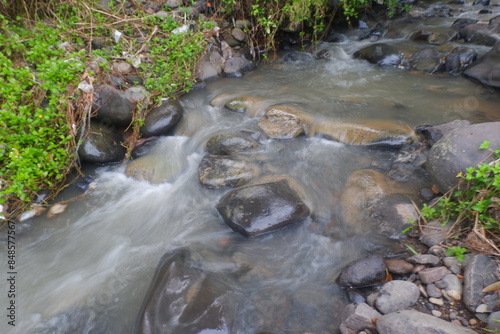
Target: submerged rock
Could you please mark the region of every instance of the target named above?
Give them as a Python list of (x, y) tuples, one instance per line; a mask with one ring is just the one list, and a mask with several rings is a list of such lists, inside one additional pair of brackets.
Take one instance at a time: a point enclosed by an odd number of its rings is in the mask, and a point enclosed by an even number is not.
[(226, 289), (213, 275), (197, 268), (193, 264), (188, 249), (179, 249), (168, 253), (162, 257), (156, 271), (147, 294), (144, 300), (136, 322), (134, 333), (139, 334), (166, 333), (177, 334), (199, 333), (206, 331), (221, 333), (227, 333), (226, 310), (230, 309), (224, 301), (224, 296)]
[(160, 106), (157, 107), (148, 112), (140, 129), (141, 135), (143, 137), (160, 136), (165, 135), (177, 124), (182, 117), (183, 113), (183, 107), (177, 100), (169, 99), (161, 102)]
[(259, 120), (258, 125), (268, 137), (272, 138), (279, 139), (291, 139), (307, 133), (310, 125), (311, 116), (294, 106), (286, 105), (275, 105), (268, 108), (265, 113), (264, 117)]
[(211, 137), (207, 142), (206, 145), (206, 150), (209, 154), (218, 155), (230, 155), (234, 153), (249, 152), (258, 149), (259, 145), (258, 143), (250, 139), (243, 137), (235, 135), (225, 134), (222, 134)]
[(115, 131), (114, 132), (114, 127), (106, 126), (96, 122), (92, 122), (90, 129), (91, 129), (84, 138), (78, 150), (78, 154), (81, 161), (97, 163), (102, 163), (117, 162), (124, 159), (126, 151), (125, 147), (122, 145), (125, 141), (122, 135)]
[(309, 209), (295, 190), (291, 187), (290, 182), (287, 178), (282, 178), (275, 181), (257, 184), (248, 185), (231, 191), (224, 196), (219, 202), (216, 207), (226, 224), (234, 230), (248, 237), (256, 236), (266, 232), (272, 231), (299, 221), (307, 217), (310, 213)]
[(126, 168), (125, 173), (128, 176), (140, 180), (144, 180), (154, 184), (158, 184), (172, 180), (176, 176), (181, 172), (187, 161), (180, 160), (178, 157), (174, 159), (162, 154), (149, 154), (130, 161)]
[(397, 66), (401, 65), (404, 58), (402, 52), (393, 46), (386, 44), (380, 43), (376, 43), (378, 44), (373, 44), (359, 50), (354, 53), (354, 57), (366, 60), (371, 63), (383, 66)]
[(199, 179), (202, 185), (212, 188), (219, 187), (235, 187), (240, 186), (248, 182), (259, 174), (259, 167), (253, 163), (242, 160), (239, 160), (228, 156), (210, 155), (205, 155), (202, 159), (199, 165), (198, 173)]

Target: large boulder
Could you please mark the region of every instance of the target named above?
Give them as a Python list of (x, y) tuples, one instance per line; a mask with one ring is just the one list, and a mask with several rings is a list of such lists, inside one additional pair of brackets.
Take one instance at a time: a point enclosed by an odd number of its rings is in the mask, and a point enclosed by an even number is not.
[(433, 316), (416, 311), (410, 310), (405, 310), (387, 314), (380, 317), (377, 322), (377, 329), (380, 334), (399, 334), (403, 333), (408, 334), (437, 333), (442, 334), (475, 334), (473, 330), (454, 324)]
[(440, 53), (434, 48), (428, 48), (415, 53), (411, 56), (409, 62), (410, 68), (415, 70), (422, 71), (432, 74), (438, 73), (443, 71), (444, 67), (444, 63), (442, 62)]
[(266, 232), (272, 231), (299, 221), (307, 217), (310, 213), (309, 209), (295, 190), (290, 186), (291, 180), (283, 177), (279, 179), (262, 183), (248, 185), (231, 191), (224, 196), (219, 202), (216, 207), (226, 224), (234, 230), (248, 237), (256, 236)]
[(153, 184), (158, 184), (170, 181), (180, 174), (187, 164), (187, 160), (178, 159), (178, 157), (172, 158), (164, 154), (149, 154), (130, 161), (126, 168), (125, 173), (127, 176), (135, 178), (135, 179), (147, 181)]
[(480, 45), (493, 46), (498, 40), (497, 36), (500, 31), (500, 27), (496, 25), (474, 24), (469, 24), (460, 30), (460, 35), (466, 42)]
[(185, 249), (179, 249), (166, 254), (162, 258), (157, 268), (147, 294), (144, 300), (135, 325), (134, 333), (139, 334), (167, 333), (176, 334), (191, 334), (200, 333), (205, 331), (209, 332), (226, 333), (227, 325), (224, 298), (225, 287), (211, 274), (197, 268), (191, 259), (190, 252)]
[(121, 134), (115, 131), (113, 126), (106, 126), (99, 122), (92, 122), (91, 125), (90, 130), (84, 137), (78, 150), (78, 154), (81, 161), (96, 163), (102, 163), (117, 162), (123, 160), (125, 156), (126, 150), (123, 144), (125, 140)]
[(467, 77), (478, 81), (482, 84), (493, 87), (500, 88), (500, 42), (497, 42), (491, 50), (487, 53), (478, 59), (470, 65), (464, 70), (463, 75)]
[(445, 61), (444, 68), (445, 72), (454, 73), (461, 73), (465, 68), (467, 66), (473, 63), (477, 59), (478, 55), (476, 51), (470, 48), (459, 46), (454, 49), (451, 53), (446, 56)]
[(144, 120), (144, 124), (140, 127), (141, 136), (146, 137), (166, 135), (179, 121), (183, 114), (183, 107), (177, 100), (169, 99), (165, 101), (162, 101), (160, 105), (148, 112)]
[(105, 121), (117, 126), (128, 126), (132, 120), (135, 105), (125, 96), (123, 92), (109, 85), (102, 85), (97, 87), (94, 94), (93, 110), (96, 114), (96, 119)]
[(373, 44), (363, 48), (355, 52), (353, 56), (357, 58), (366, 60), (371, 63), (383, 66), (397, 66), (401, 65), (404, 59), (403, 54), (400, 50), (393, 46), (388, 44), (379, 43)]
[(199, 165), (198, 174), (201, 184), (209, 188), (224, 187), (235, 187), (240, 186), (248, 182), (259, 174), (259, 167), (253, 163), (227, 156), (213, 155), (205, 155), (202, 159)]
[(465, 172), (466, 168), (474, 166), (484, 161), (492, 153), (488, 150), (478, 148), (484, 140), (490, 140), (492, 149), (500, 147), (500, 122), (489, 122), (487, 123), (475, 124), (455, 129), (444, 135), (429, 151), (426, 167), (433, 181), (443, 193), (448, 191), (458, 184), (457, 174), (461, 172)]

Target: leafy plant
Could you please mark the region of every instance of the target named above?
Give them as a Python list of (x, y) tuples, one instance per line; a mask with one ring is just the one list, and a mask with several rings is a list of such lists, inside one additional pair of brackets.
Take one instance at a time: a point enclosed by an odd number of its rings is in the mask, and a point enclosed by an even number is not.
[(455, 257), (457, 258), (459, 262), (463, 262), (465, 257), (465, 253), (469, 252), (468, 251), (468, 249), (463, 247), (457, 246), (452, 246), (448, 248), (447, 248), (445, 252), (446, 255), (448, 256)]

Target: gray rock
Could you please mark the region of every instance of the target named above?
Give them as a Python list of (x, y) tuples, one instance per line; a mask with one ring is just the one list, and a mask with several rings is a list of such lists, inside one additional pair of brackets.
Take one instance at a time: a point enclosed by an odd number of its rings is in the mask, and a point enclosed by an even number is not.
[(223, 68), (224, 72), (227, 76), (234, 77), (241, 77), (244, 72), (249, 71), (255, 68), (255, 64), (247, 59), (242, 57), (234, 57), (226, 60)]
[(187, 160), (179, 158), (173, 159), (169, 158), (169, 156), (165, 154), (157, 154), (149, 154), (130, 161), (126, 167), (125, 174), (130, 177), (140, 180), (144, 180), (154, 184), (159, 184), (164, 182), (171, 181), (185, 169), (187, 164)]
[(147, 104), (147, 101), (151, 95), (144, 87), (140, 86), (135, 86), (137, 87), (131, 87), (127, 89), (127, 90), (123, 92), (123, 96), (131, 101), (131, 102), (135, 103), (146, 102)]
[(434, 220), (429, 222), (424, 226), (420, 237), (420, 241), (424, 244), (430, 247), (434, 246), (439, 244), (446, 239), (450, 229), (453, 225), (453, 221), (449, 221), (446, 225), (442, 225), (440, 221)]
[(112, 69), (122, 74), (127, 74), (131, 72), (132, 70), (133, 69), (131, 64), (127, 62), (121, 61), (120, 62), (116, 62), (112, 64)]
[(426, 284), (436, 282), (440, 280), (445, 276), (451, 272), (446, 267), (442, 266), (440, 267), (428, 268), (421, 270), (418, 274), (421, 281)]
[(489, 122), (487, 123), (473, 124), (468, 126), (453, 130), (444, 135), (429, 151), (426, 167), (432, 179), (443, 193), (448, 191), (457, 184), (460, 179), (455, 176), (460, 172), (465, 172), (468, 167), (474, 166), (483, 161), (490, 155), (490, 150), (479, 149), (479, 147), (484, 140), (490, 140), (492, 148), (500, 147), (500, 122)]
[(231, 35), (237, 40), (241, 42), (245, 42), (247, 39), (248, 38), (247, 35), (242, 29), (238, 28), (234, 28), (231, 32)]
[(478, 254), (470, 257), (467, 261), (464, 272), (464, 283), (463, 300), (465, 305), (471, 312), (475, 312), (478, 305), (482, 303), (482, 300), (486, 293), (482, 291), (485, 287), (497, 281), (498, 281), (496, 274), (497, 266), (494, 260), (484, 255)]
[(450, 41), (456, 40), (459, 36), (459, 32), (452, 30), (448, 30), (450, 31), (442, 32), (435, 32), (430, 35), (427, 40), (430, 44), (440, 45)]
[(251, 28), (252, 27), (252, 23), (248, 20), (235, 20), (235, 28), (243, 29), (247, 28)]
[(293, 106), (283, 105), (276, 105), (270, 107), (266, 110), (265, 115), (259, 120), (258, 125), (268, 137), (278, 139), (291, 139), (304, 134), (307, 132), (308, 124), (308, 117), (304, 112)]
[(456, 73), (461, 73), (466, 67), (472, 63), (477, 60), (478, 55), (476, 51), (470, 48), (459, 46), (453, 50), (450, 54), (446, 56), (445, 63), (445, 69), (444, 67), (445, 72)]
[(226, 194), (219, 202), (216, 207), (226, 224), (234, 230), (248, 237), (256, 236), (300, 221), (308, 216), (310, 212), (309, 209), (297, 193), (290, 184), (290, 180), (284, 177), (275, 181), (249, 185), (233, 190)]
[(206, 150), (209, 154), (218, 155), (230, 155), (234, 153), (248, 152), (255, 150), (259, 148), (259, 144), (253, 140), (239, 136), (227, 134), (221, 134), (212, 137), (207, 141), (206, 146)]
[(385, 261), (388, 271), (394, 274), (406, 274), (411, 273), (414, 267), (413, 264), (406, 262), (408, 261), (395, 259), (393, 260), (385, 260)]
[(179, 122), (182, 117), (184, 110), (181, 104), (177, 100), (169, 99), (168, 100), (162, 101), (160, 105), (154, 108), (147, 113), (143, 124), (140, 129), (141, 135), (143, 137), (160, 136), (168, 134), (171, 129)]
[(244, 185), (259, 174), (259, 168), (255, 164), (227, 156), (209, 155), (205, 155), (202, 159), (199, 165), (198, 174), (201, 184), (209, 188), (224, 187), (235, 187)]
[(454, 274), (446, 274), (440, 281), (440, 285), (445, 287), (442, 289), (445, 291), (447, 295), (457, 301), (462, 299), (462, 294), (463, 290), (462, 283), (458, 277)]
[(377, 329), (380, 334), (421, 334), (425, 333), (446, 334), (474, 334), (474, 330), (459, 326), (433, 316), (411, 310), (405, 310), (396, 312), (384, 315), (377, 320)]
[(421, 254), (417, 255), (413, 255), (405, 260), (407, 261), (414, 264), (429, 264), (434, 266), (438, 264), (440, 260), (437, 256), (430, 254)]
[(391, 45), (379, 43), (373, 44), (359, 50), (354, 53), (354, 57), (357, 58), (366, 60), (371, 63), (383, 66), (398, 66), (402, 63), (403, 59), (403, 55), (398, 49)]
[(443, 124), (432, 126), (420, 126), (416, 128), (416, 133), (424, 138), (427, 143), (432, 146), (447, 133), (453, 130), (464, 127), (471, 124), (471, 122), (466, 120), (454, 120), (454, 121)]
[(342, 334), (358, 334), (362, 330), (368, 329), (373, 330), (376, 328), (375, 324), (374, 319), (378, 319), (381, 315), (381, 314), (363, 302), (358, 304), (349, 304), (344, 310), (342, 316), (342, 321), (340, 326), (340, 330)]
[(93, 110), (96, 114), (96, 119), (106, 121), (118, 126), (126, 126), (130, 124), (134, 108), (134, 104), (129, 99), (124, 96), (122, 92), (109, 85), (102, 85), (97, 87), (94, 94)]
[(357, 260), (350, 263), (341, 271), (338, 281), (341, 286), (346, 287), (359, 287), (381, 283), (386, 275), (386, 266), (383, 258), (379, 255), (373, 255), (368, 257)]
[(114, 131), (114, 127), (109, 125), (107, 126), (101, 122), (92, 122), (91, 125), (90, 130), (83, 139), (81, 144), (78, 150), (78, 154), (81, 161), (97, 163), (102, 163), (117, 162), (123, 160), (125, 156), (126, 150), (122, 143), (125, 141), (122, 135)]
[(172, 9), (175, 9), (183, 5), (183, 0), (167, 0), (165, 3), (166, 6)]
[(441, 291), (436, 285), (431, 283), (426, 285), (426, 291), (429, 297), (438, 298), (442, 297), (442, 295)]
[(376, 300), (375, 304), (378, 310), (383, 314), (387, 314), (413, 306), (417, 302), (420, 295), (420, 292), (416, 284), (406, 281), (398, 280), (394, 280), (385, 284), (380, 291)]
[(444, 64), (441, 60), (441, 56), (436, 49), (430, 48), (432, 49), (426, 49), (415, 53), (411, 56), (409, 61), (410, 67), (415, 70), (422, 71), (432, 74), (438, 73), (444, 71)]
[(498, 40), (496, 36), (500, 30), (500, 26), (493, 26), (481, 24), (469, 24), (460, 30), (460, 35), (466, 42), (476, 44), (488, 46), (493, 46)]
[(197, 79), (200, 81), (211, 81), (218, 78), (220, 75), (221, 71), (220, 67), (218, 67), (210, 62), (209, 60), (205, 60), (201, 65), (198, 70)]
[(500, 331), (500, 311), (498, 311), (490, 314), (487, 322), (487, 329), (494, 331)]
[(497, 42), (491, 50), (487, 53), (478, 59), (470, 65), (464, 70), (463, 75), (467, 77), (478, 81), (482, 84), (493, 87), (500, 88), (500, 42)]

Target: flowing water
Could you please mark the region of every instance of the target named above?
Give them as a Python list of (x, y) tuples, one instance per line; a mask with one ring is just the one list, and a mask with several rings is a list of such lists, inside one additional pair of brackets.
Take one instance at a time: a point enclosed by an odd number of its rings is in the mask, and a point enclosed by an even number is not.
[[(346, 41), (338, 44), (323, 43), (318, 48), (330, 50), (331, 59), (316, 59), (308, 52), (293, 52), (240, 78), (224, 78), (193, 91), (182, 99), (185, 114), (174, 135), (162, 138), (153, 151), (165, 155), (174, 177), (162, 184), (152, 184), (125, 176), (123, 166), (108, 166), (95, 169), (96, 188), (80, 200), (71, 203), (65, 212), (53, 218), (37, 217), (18, 226), (16, 243), (17, 269), (16, 295), (17, 315), (16, 327), (7, 326), (4, 316), (0, 323), (1, 333), (130, 333), (160, 257), (168, 251), (187, 246), (204, 269), (221, 275), (242, 263), (251, 265), (254, 270), (227, 286), (234, 292), (235, 314), (232, 333), (251, 333), (268, 330), (280, 333), (308, 330), (335, 332), (336, 316), (347, 301), (335, 282), (338, 272), (345, 264), (374, 251), (389, 253), (399, 251), (398, 242), (380, 235), (375, 227), (368, 226), (355, 233), (342, 223), (338, 201), (348, 175), (356, 169), (371, 168), (386, 171), (392, 152), (346, 145), (319, 138), (300, 138), (293, 140), (264, 140), (260, 151), (248, 154), (248, 158), (258, 162), (266, 175), (289, 175), (302, 187), (304, 200), (314, 214), (301, 223), (252, 239), (240, 236), (225, 225), (214, 207), (227, 189), (207, 189), (200, 185), (197, 172), (206, 141), (216, 134), (254, 130), (265, 107), (282, 103), (293, 104), (320, 119), (342, 120), (387, 119), (399, 121), (412, 126), (443, 123), (459, 118), (474, 122), (499, 121), (500, 96), (462, 77), (434, 76), (392, 68), (379, 67), (352, 58), (352, 53), (369, 42)], [(257, 98), (259, 108), (247, 113), (234, 113), (220, 106), (211, 106), (210, 102), (221, 93), (228, 97), (250, 96)], [(280, 317), (284, 311), (294, 315), (295, 322), (282, 323), (276, 328), (265, 328), (266, 321)], [(6, 259), (6, 243), (2, 243), (1, 256)], [(3, 291), (0, 306), (8, 305)], [(416, 192), (419, 186), (409, 183), (408, 188)], [(441, 20), (436, 25), (449, 26), (450, 22)], [(485, 53), (489, 48), (478, 47), (478, 52)], [(405, 40), (390, 40), (389, 43), (405, 43)]]

